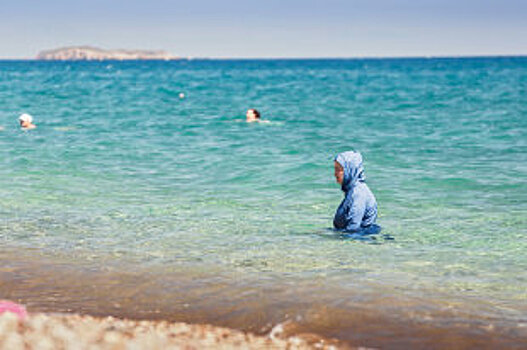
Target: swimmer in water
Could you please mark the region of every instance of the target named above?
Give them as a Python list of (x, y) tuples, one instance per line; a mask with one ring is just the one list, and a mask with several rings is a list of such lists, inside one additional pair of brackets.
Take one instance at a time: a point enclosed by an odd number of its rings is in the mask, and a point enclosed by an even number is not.
[(259, 122), (261, 117), (259, 112), (255, 109), (248, 109), (246, 113), (246, 122)]
[(250, 123), (253, 122), (269, 123), (269, 121), (267, 120), (262, 120), (261, 117), (260, 113), (258, 110), (254, 109), (248, 109), (246, 115), (246, 122)]
[(33, 117), (30, 115), (25, 113), (21, 115), (20, 115), (19, 119), (20, 127), (24, 130), (35, 129), (37, 125), (33, 124)]

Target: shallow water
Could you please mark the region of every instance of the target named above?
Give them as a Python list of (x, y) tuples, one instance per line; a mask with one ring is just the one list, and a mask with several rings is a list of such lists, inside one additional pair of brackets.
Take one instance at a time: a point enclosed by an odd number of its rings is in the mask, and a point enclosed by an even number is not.
[[(2, 248), (0, 295), (23, 299), (37, 309), (106, 313), (101, 304), (110, 299), (127, 307), (111, 308), (112, 313), (132, 317), (184, 318), (194, 322), (210, 322), (259, 332), (288, 319), (314, 332), (361, 344), (405, 346), (421, 338), (420, 346), (445, 336), (437, 328), (454, 335), (454, 344), (466, 347), (475, 336), (489, 340), (496, 334), (509, 334), (507, 347), (526, 340), (527, 318), (527, 180), (527, 58), (481, 58), (473, 59), (218, 61), (62, 63), (44, 62), (0, 62), (0, 238)], [(378, 199), (383, 234), (370, 241), (343, 240), (327, 229), (342, 195), (332, 176), (332, 157), (339, 151), (358, 149), (364, 155), (367, 181)], [(270, 124), (247, 124), (240, 121), (248, 107), (258, 108)], [(17, 129), (16, 118), (22, 111), (33, 115), (38, 128), (25, 133)], [(71, 273), (62, 285), (52, 281), (57, 266), (66, 266)], [(382, 342), (383, 336), (401, 333), (408, 343)], [(361, 329), (362, 338), (349, 329), (358, 327), (357, 311), (369, 323)], [(394, 326), (404, 322), (423, 332), (423, 337)], [(14, 288), (17, 278), (35, 288)], [(161, 303), (163, 312), (151, 313), (151, 306)], [(143, 282), (136, 287), (124, 277)], [(81, 275), (80, 287), (72, 287)]]

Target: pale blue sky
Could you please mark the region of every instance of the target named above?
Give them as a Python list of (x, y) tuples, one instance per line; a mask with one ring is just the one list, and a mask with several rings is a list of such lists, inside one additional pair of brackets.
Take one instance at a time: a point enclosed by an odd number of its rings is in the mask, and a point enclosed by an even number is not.
[(41, 50), (72, 45), (89, 45), (107, 48), (163, 49), (182, 56), (251, 58), (256, 57), (334, 57), (512, 55), (527, 54), (527, 0), (290, 0), (92, 0), (88, 1), (62, 0), (0, 0), (0, 58), (32, 58)]

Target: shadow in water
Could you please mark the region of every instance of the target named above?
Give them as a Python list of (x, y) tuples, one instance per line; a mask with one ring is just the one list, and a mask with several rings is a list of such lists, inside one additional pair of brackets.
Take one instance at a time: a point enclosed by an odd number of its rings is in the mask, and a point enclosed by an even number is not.
[(326, 238), (333, 239), (341, 240), (358, 241), (373, 244), (380, 244), (385, 241), (391, 241), (395, 239), (394, 237), (388, 234), (381, 234), (382, 229), (381, 226), (375, 224), (369, 227), (363, 229), (357, 232), (348, 232), (337, 230), (333, 228), (328, 228), (322, 232), (315, 233), (319, 236), (322, 236)]

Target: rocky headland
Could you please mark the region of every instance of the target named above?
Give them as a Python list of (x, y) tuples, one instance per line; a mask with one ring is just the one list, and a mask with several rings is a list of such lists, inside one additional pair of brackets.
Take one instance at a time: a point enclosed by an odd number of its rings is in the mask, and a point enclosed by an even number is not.
[(132, 50), (108, 50), (86, 46), (78, 46), (76, 47), (67, 47), (43, 51), (37, 55), (36, 59), (41, 60), (58, 60), (62, 61), (71, 60), (94, 60), (98, 61), (105, 60), (173, 60), (181, 58), (164, 51)]

